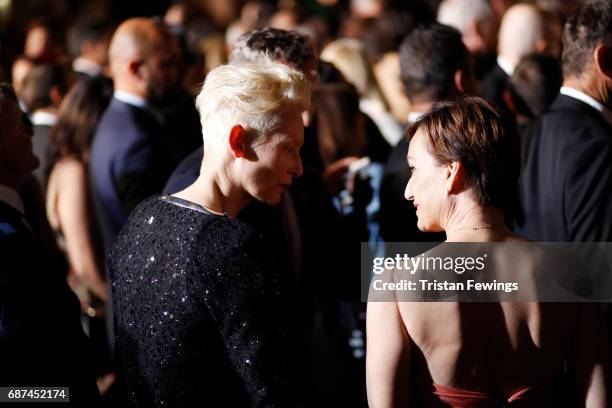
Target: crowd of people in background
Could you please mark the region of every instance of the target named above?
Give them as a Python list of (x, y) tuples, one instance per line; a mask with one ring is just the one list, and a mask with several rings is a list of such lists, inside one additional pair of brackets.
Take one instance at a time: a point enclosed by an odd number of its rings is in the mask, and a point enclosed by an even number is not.
[[(499, 219), (514, 234), (541, 242), (612, 242), (612, 0), (447, 0), (435, 1), (358, 0), (236, 1), (236, 16), (222, 18), (196, 1), (173, 1), (161, 16), (136, 16), (117, 22), (111, 14), (78, 15), (69, 23), (35, 17), (24, 32), (23, 49), (11, 57), (0, 88), (0, 336), (0, 385), (68, 385), (74, 406), (112, 406), (129, 402), (144, 406), (223, 405), (219, 386), (244, 383), (244, 390), (231, 394), (233, 403), (257, 406), (366, 406), (366, 305), (361, 301), (359, 242), (366, 243), (372, 256), (383, 256), (386, 242), (443, 242), (449, 231), (443, 226), (423, 227), (414, 192), (406, 191), (414, 168), (406, 159), (418, 128), (446, 108), (488, 117), (489, 124), (513, 129), (518, 154), (498, 161), (517, 175), (486, 186), (501, 200), (490, 205), (504, 209)], [(243, 292), (219, 284), (199, 300), (179, 285), (150, 292), (136, 281), (158, 283), (154, 260), (164, 259), (163, 272), (186, 277), (184, 285), (210, 290), (188, 271), (214, 276), (215, 264), (191, 265), (190, 258), (221, 255), (252, 265), (254, 273), (267, 266), (288, 282), (265, 307), (286, 309), (287, 333), (273, 337), (274, 325)], [(273, 154), (254, 142), (272, 131), (274, 120), (281, 121), (288, 156), (283, 173), (235, 164), (253, 152), (265, 158)], [(175, 302), (201, 315), (203, 303), (211, 315), (171, 331), (165, 319), (180, 320)], [(591, 394), (592, 407), (606, 405), (583, 384), (575, 390), (556, 384), (550, 388), (580, 400)], [(279, 105), (297, 115), (273, 115), (263, 100), (290, 82)], [(371, 406), (393, 406), (380, 383), (375, 380)], [(162, 344), (178, 339), (192, 349), (202, 340), (204, 351), (191, 354)], [(220, 217), (209, 224), (178, 211), (179, 207)], [(211, 138), (222, 126), (229, 126), (227, 147)], [(211, 361), (226, 369), (192, 380)], [(176, 220), (161, 222), (163, 206), (172, 206)], [(185, 234), (195, 228), (208, 231), (189, 242)], [(252, 235), (263, 239), (266, 249), (254, 251)], [(280, 188), (278, 198), (267, 192), (272, 179)], [(251, 342), (276, 339), (261, 350)], [(157, 364), (168, 357), (186, 366)], [(453, 160), (471, 161), (462, 149)], [(375, 309), (370, 316), (388, 316), (389, 311)], [(494, 136), (464, 145), (492, 143)], [(233, 313), (246, 317), (233, 319), (217, 315)], [(496, 132), (478, 121), (487, 136)], [(209, 386), (209, 395), (198, 395), (199, 388)], [(290, 360), (299, 366), (298, 370), (285, 367)], [(203, 210), (189, 203), (208, 202)], [(206, 335), (218, 327), (221, 337)], [(371, 325), (382, 333), (390, 326)], [(232, 260), (225, 268), (239, 269)], [(480, 169), (476, 159), (469, 169)]]

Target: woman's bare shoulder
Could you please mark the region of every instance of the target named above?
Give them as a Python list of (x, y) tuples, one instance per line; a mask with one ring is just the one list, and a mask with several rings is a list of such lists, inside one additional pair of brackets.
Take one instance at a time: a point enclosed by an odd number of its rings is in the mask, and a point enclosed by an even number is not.
[(85, 173), (87, 169), (86, 170), (87, 165), (80, 160), (72, 156), (67, 157), (63, 158), (59, 161), (57, 163), (54, 168), (63, 172)]
[(87, 176), (87, 165), (76, 158), (72, 157), (63, 158), (55, 164), (50, 175), (50, 185), (52, 180), (56, 180), (60, 183), (56, 184), (60, 188), (64, 185), (71, 185), (71, 183), (78, 183), (80, 184), (86, 180)]

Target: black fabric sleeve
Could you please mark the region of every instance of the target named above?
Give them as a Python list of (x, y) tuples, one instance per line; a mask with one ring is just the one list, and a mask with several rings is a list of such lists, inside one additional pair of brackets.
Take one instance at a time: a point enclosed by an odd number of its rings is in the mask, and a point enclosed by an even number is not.
[(229, 359), (242, 380), (253, 407), (291, 407), (300, 405), (296, 399), (297, 393), (293, 391), (294, 385), (289, 347), (291, 343), (288, 322), (284, 317), (285, 309), (282, 305), (281, 287), (274, 267), (269, 261), (258, 236), (254, 233), (242, 237), (229, 251), (220, 265), (213, 269), (212, 276), (207, 277), (207, 288), (204, 293), (200, 294), (219, 328)]

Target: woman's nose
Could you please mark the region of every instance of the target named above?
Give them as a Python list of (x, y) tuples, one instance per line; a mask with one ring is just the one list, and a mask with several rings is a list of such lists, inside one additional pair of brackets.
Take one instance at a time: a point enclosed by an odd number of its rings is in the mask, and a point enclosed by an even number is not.
[(411, 185), (412, 179), (411, 177), (406, 185), (406, 186), (404, 195), (405, 199), (410, 201), (414, 200), (414, 198)]
[(291, 172), (293, 177), (300, 177), (303, 173), (303, 167), (300, 156), (299, 155), (296, 157), (296, 161), (293, 167)]

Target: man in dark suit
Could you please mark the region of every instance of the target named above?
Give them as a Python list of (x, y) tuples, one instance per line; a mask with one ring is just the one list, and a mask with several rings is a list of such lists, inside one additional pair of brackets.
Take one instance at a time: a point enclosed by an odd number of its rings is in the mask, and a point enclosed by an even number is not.
[(138, 203), (149, 196), (160, 192), (178, 159), (171, 154), (170, 138), (164, 128), (164, 118), (153, 106), (153, 102), (162, 100), (178, 81), (177, 66), (177, 51), (173, 39), (163, 25), (152, 20), (143, 18), (135, 18), (126, 21), (119, 26), (111, 41), (109, 57), (114, 81), (115, 93), (97, 128), (92, 147), (90, 167), (94, 194), (103, 232), (105, 247), (109, 246), (130, 212)]
[(525, 217), (518, 227), (518, 231), (532, 240), (545, 241), (575, 241), (579, 242), (612, 241), (612, 112), (612, 2), (608, 0), (593, 0), (583, 3), (571, 14), (565, 27), (563, 41), (563, 67), (564, 81), (560, 93), (549, 109), (534, 126), (522, 179), (522, 194)]
[[(406, 119), (410, 123), (429, 110), (436, 102), (458, 96), (465, 92), (473, 92), (475, 85), (475, 77), (471, 55), (463, 43), (460, 32), (450, 26), (434, 23), (429, 26), (417, 28), (404, 39), (400, 48), (400, 73), (406, 95), (412, 101), (410, 116)], [(380, 224), (382, 238), (388, 242), (413, 241), (436, 241), (445, 239), (442, 234), (423, 233), (417, 229), (415, 208), (403, 197), (406, 185), (411, 175), (407, 162), (408, 142), (403, 137), (392, 151), (387, 162), (381, 188), (380, 198), (381, 202)]]
[(14, 94), (9, 86), (0, 83), (0, 218), (0, 350), (0, 386), (69, 386), (70, 402), (77, 406), (95, 406), (98, 397), (93, 374), (87, 364), (88, 341), (81, 327), (79, 302), (68, 286), (66, 279), (67, 267), (55, 257), (27, 220), (23, 200), (17, 191), (23, 188), (32, 171), (39, 163), (32, 151), (32, 132), (26, 117), (21, 113)]

